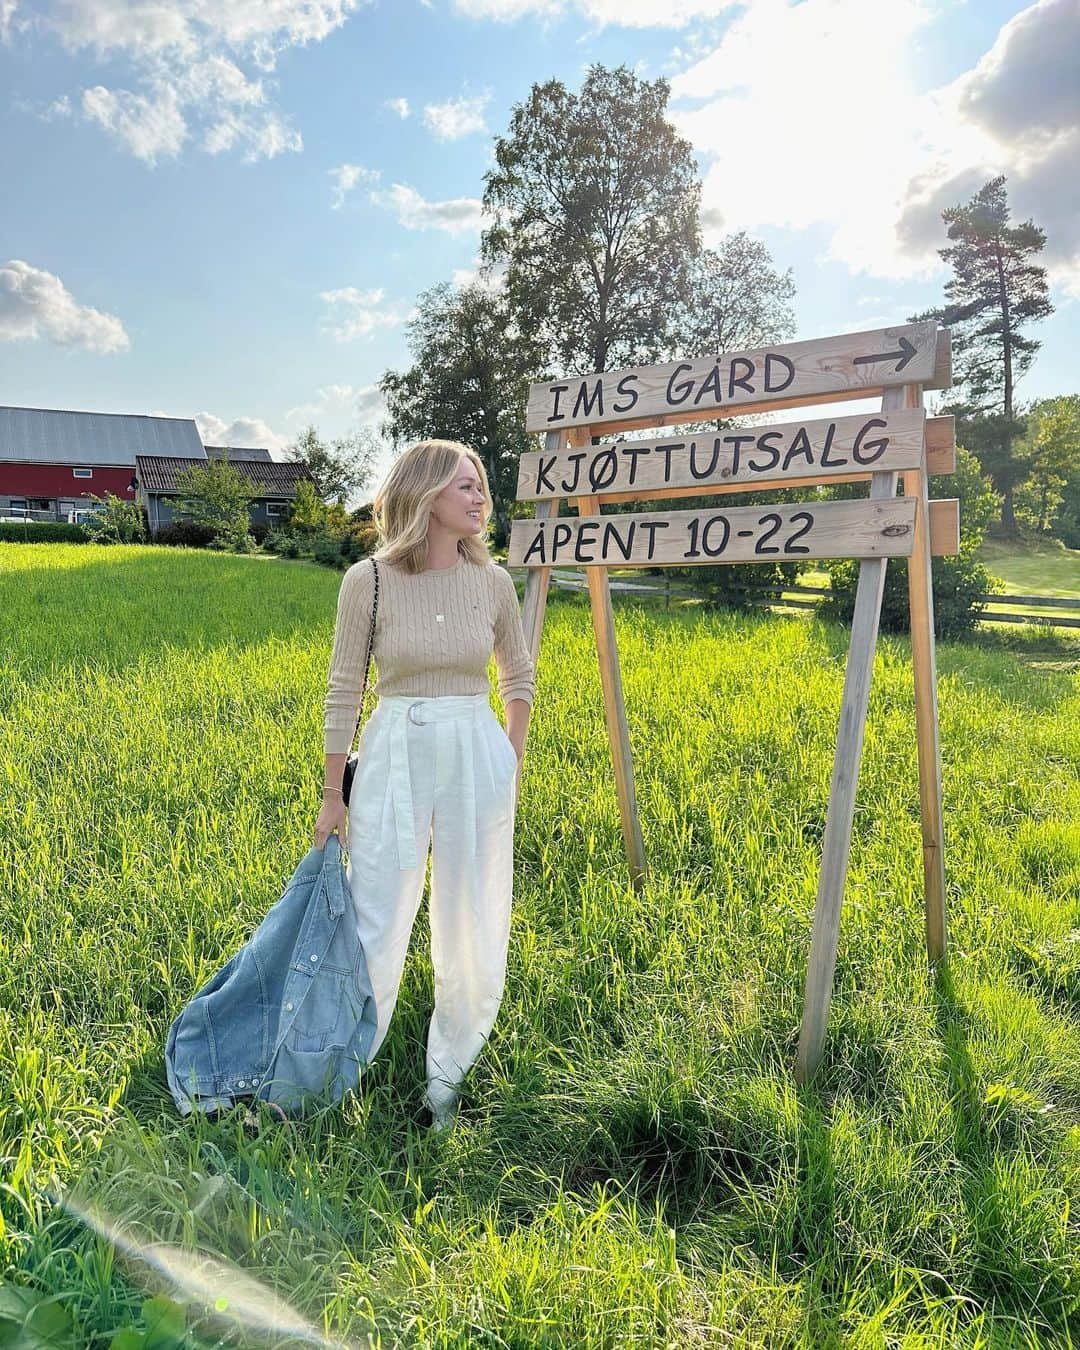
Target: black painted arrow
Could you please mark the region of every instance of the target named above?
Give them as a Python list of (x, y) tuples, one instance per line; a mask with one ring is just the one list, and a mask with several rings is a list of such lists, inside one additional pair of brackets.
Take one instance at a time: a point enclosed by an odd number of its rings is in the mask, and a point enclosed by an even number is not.
[(910, 361), (916, 354), (917, 350), (915, 346), (902, 335), (899, 339), (900, 346), (898, 350), (880, 354), (854, 357), (853, 364), (871, 364), (894, 359), (898, 359), (898, 363), (895, 368), (895, 373), (899, 373)]

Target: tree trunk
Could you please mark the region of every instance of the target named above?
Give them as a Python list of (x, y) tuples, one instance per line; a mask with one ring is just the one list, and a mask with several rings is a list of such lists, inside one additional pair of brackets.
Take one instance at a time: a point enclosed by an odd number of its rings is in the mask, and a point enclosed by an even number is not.
[(1002, 506), (1002, 527), (1008, 534), (1017, 534), (1017, 526), (1014, 512), (1013, 499), (1014, 490), (1012, 484), (1003, 491)]
[(996, 255), (999, 289), (999, 300), (1002, 316), (1002, 331), (1004, 378), (1004, 415), (1011, 421), (1013, 413), (1013, 389), (1011, 317), (1007, 287), (1005, 280), (1001, 246), (999, 241), (996, 247)]

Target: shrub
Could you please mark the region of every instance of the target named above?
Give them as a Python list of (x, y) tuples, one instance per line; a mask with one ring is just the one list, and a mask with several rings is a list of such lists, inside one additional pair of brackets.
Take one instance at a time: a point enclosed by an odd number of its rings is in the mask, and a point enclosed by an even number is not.
[[(984, 593), (1002, 589), (1002, 584), (975, 558), (979, 543), (961, 539), (960, 555), (935, 557), (932, 564), (935, 631), (939, 638), (950, 639), (962, 636), (973, 629), (986, 603), (978, 598)], [(900, 633), (909, 632), (908, 565), (907, 558), (891, 558), (887, 566), (880, 621), (882, 631)], [(833, 596), (822, 603), (821, 612), (850, 623), (853, 612), (859, 565), (854, 559), (830, 563), (829, 568)]]
[(89, 537), (81, 525), (64, 522), (47, 522), (38, 521), (25, 523), (0, 522), (0, 542), (59, 542), (86, 543), (90, 542)]
[(204, 548), (209, 545), (215, 534), (213, 527), (194, 520), (180, 519), (162, 526), (154, 538), (154, 542), (165, 545)]
[[(697, 564), (690, 566), (665, 566), (660, 574), (692, 583), (712, 606), (740, 609), (749, 608), (761, 599), (760, 594), (754, 595), (762, 587), (794, 585), (803, 564), (797, 561), (721, 564)], [(719, 513), (739, 507), (750, 506), (766, 511), (769, 506), (790, 501), (789, 493), (781, 491), (757, 491), (725, 494), (721, 497), (687, 497), (670, 504), (681, 510), (692, 509)], [(627, 510), (649, 511), (649, 503), (627, 504)]]
[(125, 500), (107, 491), (103, 499), (94, 494), (88, 494), (96, 509), (96, 515), (85, 520), (81, 525), (92, 542), (105, 545), (119, 543), (141, 543), (146, 541), (148, 532), (145, 509), (138, 502)]
[(323, 565), (344, 569), (359, 559), (369, 556), (377, 544), (377, 531), (374, 525), (361, 522), (352, 525), (347, 533), (325, 532), (312, 536), (310, 545), (314, 561)]
[(353, 560), (350, 536), (326, 533), (320, 533), (312, 536), (310, 540), (310, 547), (314, 561), (323, 565), (340, 568), (347, 567)]
[(262, 548), (267, 552), (282, 555), (293, 541), (289, 533), (272, 528), (265, 533), (261, 541)]
[[(959, 555), (935, 557), (932, 564), (935, 631), (939, 638), (956, 638), (972, 630), (986, 604), (978, 596), (1001, 589), (1003, 585), (975, 558), (985, 530), (997, 515), (997, 496), (974, 456), (960, 446), (956, 450), (956, 472), (949, 476), (932, 476), (929, 481), (930, 498), (959, 497), (960, 547)], [(908, 559), (892, 558), (887, 565), (880, 623), (882, 631), (900, 633), (909, 631)], [(858, 560), (837, 560), (827, 563), (833, 595), (821, 603), (820, 612), (826, 616), (851, 622), (859, 570)], [(865, 485), (844, 483), (829, 491), (832, 498), (865, 496)]]

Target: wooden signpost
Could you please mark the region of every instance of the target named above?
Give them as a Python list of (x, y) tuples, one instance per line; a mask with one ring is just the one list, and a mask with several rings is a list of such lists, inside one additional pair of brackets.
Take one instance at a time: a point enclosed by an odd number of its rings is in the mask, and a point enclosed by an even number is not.
[[(517, 499), (536, 501), (535, 516), (512, 523), (508, 565), (528, 567), (522, 621), (534, 662), (538, 656), (552, 564), (583, 566), (587, 578), (618, 800), (631, 881), (638, 889), (647, 874), (606, 569), (824, 558), (857, 558), (860, 564), (811, 940), (796, 1076), (807, 1082), (820, 1061), (830, 1005), (859, 767), (888, 557), (907, 556), (922, 830), (927, 953), (934, 962), (946, 948), (941, 780), (930, 556), (958, 551), (957, 501), (928, 501), (928, 475), (952, 473), (955, 460), (952, 418), (925, 416), (922, 390), (948, 387), (951, 378), (949, 334), (931, 321), (717, 356), (571, 377), (531, 386), (525, 429), (545, 433), (544, 449), (520, 457)], [(601, 503), (663, 500), (868, 480), (867, 498), (841, 501), (802, 500), (783, 505), (602, 514)], [(881, 412), (645, 439), (625, 439), (626, 431), (690, 426), (702, 420), (880, 396)], [(578, 512), (573, 518), (558, 515), (564, 497)]]

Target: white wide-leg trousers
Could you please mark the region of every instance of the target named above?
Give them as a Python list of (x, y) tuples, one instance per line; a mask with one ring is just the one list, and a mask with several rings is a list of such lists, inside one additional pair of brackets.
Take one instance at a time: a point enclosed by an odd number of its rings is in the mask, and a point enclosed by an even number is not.
[(431, 846), (430, 932), (435, 1004), (427, 1038), (425, 1103), (438, 1116), (456, 1104), (459, 1086), (493, 1026), (504, 988), (512, 895), (516, 752), (485, 694), (423, 698), (382, 696), (361, 732), (349, 806), (347, 871), (379, 1022), (368, 1056), (373, 1058), (385, 1036), (396, 1002), (409, 939), (423, 890), (429, 842)]

